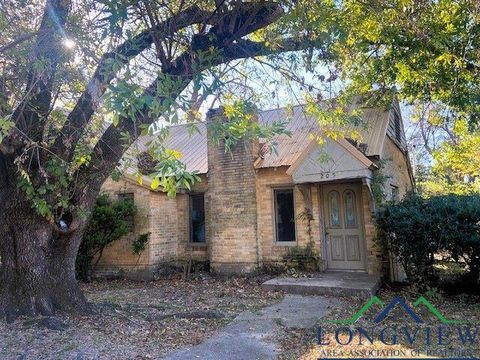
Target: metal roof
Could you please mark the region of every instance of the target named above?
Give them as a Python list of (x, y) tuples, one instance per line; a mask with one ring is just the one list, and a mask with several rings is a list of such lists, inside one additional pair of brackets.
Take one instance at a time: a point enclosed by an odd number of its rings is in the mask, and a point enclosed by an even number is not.
[[(187, 125), (174, 125), (169, 128), (169, 136), (165, 142), (165, 146), (170, 149), (178, 151), (181, 155), (180, 160), (186, 165), (187, 171), (191, 172), (196, 171), (201, 174), (205, 174), (208, 170), (207, 149), (207, 136), (206, 125), (203, 121), (198, 123)], [(133, 153), (137, 154), (148, 150), (148, 143), (155, 139), (155, 135), (140, 136), (131, 148), (132, 150), (125, 155), (125, 158), (130, 158), (131, 165), (126, 169), (127, 173), (136, 173), (136, 159), (131, 156)]]
[[(320, 132), (316, 117), (306, 114), (304, 106), (300, 105), (293, 107), (293, 112), (283, 108), (261, 111), (258, 115), (259, 122), (264, 125), (268, 125), (275, 121), (288, 121), (286, 128), (292, 133), (291, 137), (283, 134), (272, 139), (277, 143), (277, 154), (266, 153), (263, 159), (256, 163), (256, 168), (262, 168), (286, 166), (290, 166), (311, 142), (311, 134)], [(185, 163), (188, 171), (196, 171), (204, 175), (208, 170), (207, 147), (207, 136), (206, 125), (203, 121), (194, 124), (197, 131), (192, 131), (192, 125), (178, 125), (170, 127), (170, 135), (166, 142), (166, 146), (181, 153), (181, 161)], [(365, 123), (360, 126), (352, 126), (346, 131), (357, 130), (361, 136), (360, 142), (367, 144), (365, 155), (369, 156), (381, 154), (389, 118), (389, 110), (378, 108), (364, 109), (362, 118)], [(138, 139), (136, 144), (140, 151), (146, 150), (146, 143), (151, 140), (152, 136), (145, 136)]]

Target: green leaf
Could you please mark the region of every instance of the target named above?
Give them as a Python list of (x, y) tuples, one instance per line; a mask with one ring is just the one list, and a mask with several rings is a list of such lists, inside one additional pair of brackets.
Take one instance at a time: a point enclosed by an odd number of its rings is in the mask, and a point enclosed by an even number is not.
[(151, 188), (154, 190), (158, 189), (158, 188), (160, 185), (160, 181), (158, 177), (155, 177), (152, 182), (151, 184)]

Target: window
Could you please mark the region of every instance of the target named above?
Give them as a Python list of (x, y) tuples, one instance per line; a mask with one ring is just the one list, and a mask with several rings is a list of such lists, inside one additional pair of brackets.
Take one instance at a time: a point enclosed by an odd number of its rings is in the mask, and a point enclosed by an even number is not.
[[(130, 201), (133, 203), (134, 203), (134, 193), (118, 193), (117, 196), (119, 200)], [(124, 219), (127, 221), (130, 231), (133, 231), (134, 229), (134, 217), (135, 216), (131, 215), (127, 218), (129, 219)]]
[(204, 194), (196, 194), (194, 195), (190, 195), (190, 210), (189, 214), (190, 220), (190, 242), (195, 243), (206, 243), (205, 232), (205, 213)]
[(275, 223), (276, 242), (293, 242), (296, 240), (295, 229), (294, 197), (293, 189), (281, 189), (277, 190), (274, 190)]
[(393, 185), (391, 185), (391, 201), (396, 202), (399, 200), (399, 190), (397, 186)]

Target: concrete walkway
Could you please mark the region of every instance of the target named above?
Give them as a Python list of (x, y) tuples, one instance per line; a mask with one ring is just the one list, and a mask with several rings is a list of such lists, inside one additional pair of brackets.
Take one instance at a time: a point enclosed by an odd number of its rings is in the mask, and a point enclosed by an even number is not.
[(318, 296), (287, 295), (280, 303), (265, 308), (257, 312), (243, 312), (229, 324), (215, 335), (198, 345), (181, 349), (168, 355), (165, 359), (172, 360), (198, 359), (207, 360), (254, 360), (275, 359), (279, 352), (279, 348), (275, 340), (282, 326), (287, 328), (312, 328), (320, 318), (325, 317), (333, 307), (342, 306), (342, 300)]
[(371, 275), (359, 272), (337, 272), (329, 271), (317, 275), (313, 278), (277, 278), (269, 280), (262, 284), (262, 288), (268, 291), (284, 291), (291, 294), (318, 295), (343, 296), (355, 296), (368, 298), (374, 295), (381, 285), (381, 278), (377, 275)]

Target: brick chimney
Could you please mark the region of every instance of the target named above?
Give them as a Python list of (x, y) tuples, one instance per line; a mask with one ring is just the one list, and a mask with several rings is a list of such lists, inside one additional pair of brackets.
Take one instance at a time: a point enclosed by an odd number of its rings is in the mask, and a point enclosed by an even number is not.
[(258, 264), (259, 258), (259, 250), (257, 232), (256, 173), (254, 167), (254, 161), (257, 157), (259, 145), (257, 141), (242, 140), (232, 147), (230, 152), (225, 152), (224, 140), (218, 144), (213, 142), (210, 136), (212, 124), (219, 121), (227, 121), (223, 108), (211, 109), (207, 114), (208, 154), (208, 181), (207, 202), (209, 216), (207, 220), (210, 262), (212, 270), (222, 273), (239, 273), (252, 271)]

